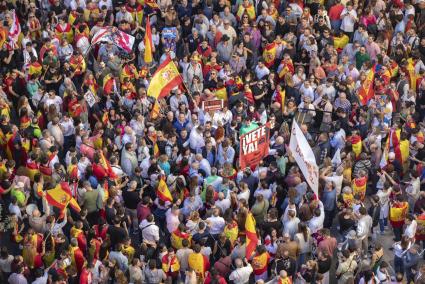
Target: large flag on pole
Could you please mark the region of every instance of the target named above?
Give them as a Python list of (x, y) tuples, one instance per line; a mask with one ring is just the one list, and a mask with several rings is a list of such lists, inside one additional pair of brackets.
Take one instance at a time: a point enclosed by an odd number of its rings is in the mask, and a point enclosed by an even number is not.
[(319, 173), (319, 168), (317, 165), (314, 153), (303, 133), (295, 120), (293, 122), (290, 141), (289, 148), (293, 157), (297, 163), (301, 170), (307, 182), (313, 190), (318, 197)]
[(173, 198), (167, 185), (163, 178), (160, 178), (157, 189), (157, 194), (158, 198), (164, 201), (166, 201), (173, 202)]
[(249, 212), (246, 218), (245, 224), (246, 242), (246, 258), (249, 259), (251, 258), (255, 250), (258, 243), (258, 237), (256, 231), (256, 222), (251, 212)]
[(100, 28), (98, 32), (93, 36), (91, 43), (91, 45), (94, 45), (101, 42), (110, 42), (128, 52), (131, 52), (135, 41), (135, 37), (119, 30), (115, 27), (114, 27), (109, 26), (104, 28)]
[(153, 51), (153, 47), (152, 36), (151, 32), (150, 19), (148, 15), (146, 22), (146, 25), (144, 41), (145, 48), (144, 55), (144, 59), (145, 63), (150, 63), (152, 62), (153, 54), (152, 56)]
[(166, 60), (160, 65), (154, 74), (150, 82), (147, 92), (148, 96), (150, 96), (158, 100), (162, 98), (167, 96), (173, 88), (179, 85), (183, 82), (180, 74), (176, 66), (169, 56), (168, 56)]

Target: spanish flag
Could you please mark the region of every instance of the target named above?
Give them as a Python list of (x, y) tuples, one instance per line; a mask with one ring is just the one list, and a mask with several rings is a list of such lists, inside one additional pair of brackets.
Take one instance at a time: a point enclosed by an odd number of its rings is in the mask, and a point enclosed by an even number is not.
[(358, 158), (362, 151), (362, 140), (360, 136), (356, 134), (351, 137), (352, 149), (355, 154), (355, 157)]
[(109, 95), (113, 93), (114, 93), (115, 89), (115, 78), (111, 75), (113, 74), (107, 74), (103, 79), (103, 91), (105, 95)]
[(150, 114), (151, 114), (151, 119), (155, 120), (158, 117), (160, 113), (160, 105), (158, 101), (157, 100), (155, 101)]
[(285, 100), (286, 94), (285, 90), (282, 90), (278, 92), (276, 90), (276, 96), (275, 101), (279, 103), (281, 106), (281, 111), (283, 112), (285, 108)]
[(409, 79), (410, 88), (416, 92), (416, 86), (417, 76), (415, 72), (415, 63), (413, 59), (411, 58), (410, 57), (407, 61), (406, 71), (406, 75), (410, 78)]
[(33, 62), (29, 65), (28, 74), (32, 76), (35, 75), (41, 75), (42, 73), (42, 66), (39, 62), (35, 61), (36, 62)]
[(225, 228), (223, 233), (225, 234), (226, 238), (230, 240), (231, 244), (233, 245), (237, 238), (239, 233), (238, 224), (234, 221), (231, 222), (233, 223), (226, 224)]
[(404, 166), (408, 161), (410, 151), (409, 144), (409, 140), (405, 139), (400, 141), (398, 146), (396, 147), (394, 152), (397, 160)]
[(271, 42), (273, 43), (268, 43), (265, 47), (263, 53), (263, 57), (265, 62), (264, 64), (269, 68), (273, 66), (275, 62), (277, 50), (277, 43), (275, 42)]
[(254, 7), (251, 3), (246, 7), (242, 4), (240, 4), (237, 13), (237, 17), (240, 19), (242, 19), (242, 16), (245, 14), (247, 14), (249, 18), (250, 21), (254, 20), (256, 16)]
[(176, 229), (171, 235), (171, 243), (174, 249), (175, 248), (177, 250), (183, 247), (182, 242), (185, 239), (189, 241), (189, 245), (191, 243), (192, 237), (190, 234), (183, 232), (182, 232), (178, 229)]
[(159, 9), (159, 7), (155, 0), (145, 0), (144, 2), (145, 6), (147, 6), (152, 9), (155, 10)]
[(6, 134), (5, 138), (6, 144), (6, 155), (9, 160), (11, 160), (13, 159), (14, 143), (17, 133), (17, 132), (13, 133), (10, 133)]
[(49, 204), (58, 208), (61, 210), (63, 210), (69, 205), (76, 211), (80, 213), (81, 209), (78, 203), (72, 196), (71, 190), (70, 189), (68, 183), (64, 182), (61, 182), (54, 188), (46, 191), (46, 199)]
[(153, 60), (153, 46), (151, 30), (150, 21), (149, 15), (146, 20), (146, 25), (144, 41), (145, 48), (144, 55), (144, 59), (145, 63), (151, 63)]
[(362, 105), (366, 105), (369, 101), (374, 95), (373, 85), (375, 74), (375, 64), (368, 72), (365, 80), (361, 85), (358, 90), (358, 97)]
[(140, 26), (142, 24), (143, 16), (143, 9), (142, 5), (139, 4), (134, 8), (129, 5), (126, 5), (126, 9), (130, 14), (131, 12), (132, 18), (133, 16), (133, 21), (137, 22)]
[(25, 129), (29, 127), (31, 123), (31, 119), (26, 115), (20, 118), (20, 129)]
[(281, 63), (278, 68), (278, 75), (279, 79), (283, 79), (287, 73), (291, 73), (289, 74), (293, 75), (295, 70), (291, 59), (290, 58), (287, 62), (283, 61)]
[(173, 198), (169, 189), (165, 181), (161, 178), (159, 181), (156, 193), (157, 193), (158, 198), (164, 201), (168, 201), (172, 203), (173, 202)]
[(66, 39), (70, 45), (73, 41), (73, 33), (72, 26), (68, 23), (64, 26), (66, 27), (63, 27), (59, 24), (56, 25), (55, 30), (56, 35), (59, 40), (61, 41), (64, 39)]
[(214, 92), (217, 99), (221, 99), (225, 101), (227, 101), (227, 92), (226, 87), (222, 86), (224, 87), (221, 87), (215, 90), (215, 92)]
[(360, 197), (361, 201), (363, 201), (365, 197), (367, 184), (367, 176), (363, 176), (365, 177), (355, 178), (353, 179), (352, 184), (353, 193), (354, 195), (358, 194)]
[(83, 230), (79, 229), (74, 226), (70, 229), (70, 234), (71, 238), (76, 238), (78, 242), (78, 246), (84, 253), (87, 249), (87, 240), (84, 234)]
[(71, 11), (69, 14), (68, 19), (68, 23), (71, 25), (73, 25), (77, 18), (78, 18), (78, 14), (77, 11)]
[(136, 78), (137, 80), (139, 76), (139, 74), (136, 68), (133, 64), (126, 64), (122, 69), (122, 71), (120, 75), (120, 81), (123, 82), (125, 78), (129, 78), (131, 80)]
[(156, 99), (160, 99), (169, 95), (170, 91), (175, 87), (180, 85), (182, 82), (182, 78), (176, 66), (169, 56), (168, 56), (166, 60), (160, 65), (154, 74), (150, 82), (147, 92), (148, 96), (150, 96)]
[(290, 277), (287, 276), (283, 278), (281, 277), (279, 277), (278, 284), (291, 284), (293, 283)]
[(84, 73), (86, 70), (86, 62), (83, 56), (79, 55), (78, 56), (72, 55), (69, 61), (70, 66), (72, 67), (75, 72), (76, 75), (80, 75)]
[(265, 272), (267, 271), (268, 261), (269, 263), (270, 258), (269, 254), (266, 252), (265, 252), (260, 255), (255, 255), (252, 262), (253, 271), (255, 275), (261, 275)]
[(52, 171), (51, 167), (47, 164), (48, 165), (40, 165), (39, 168), (40, 173), (43, 175), (43, 178), (51, 180), (50, 179), (50, 178), (52, 175)]
[(199, 278), (201, 280), (205, 278), (205, 274), (207, 270), (208, 272), (209, 266), (209, 261), (207, 257), (201, 253), (196, 253), (194, 252), (189, 254), (188, 258), (188, 262), (189, 268), (192, 268), (195, 272)]
[(78, 170), (78, 166), (73, 164), (70, 164), (68, 168), (68, 175), (70, 180), (78, 180), (78, 175), (79, 177)]
[(246, 244), (246, 259), (250, 259), (253, 254), (254, 253), (258, 243), (258, 237), (256, 231), (256, 223), (254, 218), (251, 212), (249, 212), (246, 218), (245, 224)]
[(109, 178), (114, 179), (114, 180), (118, 178), (116, 174), (113, 171), (111, 166), (109, 162), (105, 157), (102, 151), (99, 151), (100, 159), (100, 163), (101, 165), (105, 170), (109, 177)]
[(28, 176), (33, 183), (34, 179), (34, 176), (39, 172), (39, 168), (38, 164), (34, 161), (30, 159), (28, 159), (26, 163), (26, 165)]
[(180, 267), (180, 265), (177, 256), (175, 256), (170, 260), (172, 261), (168, 261), (168, 254), (165, 254), (162, 258), (161, 260), (162, 264), (162, 269), (168, 276), (169, 272), (174, 273), (179, 273)]
[(391, 59), (390, 66), (389, 70), (392, 78), (396, 77), (398, 75), (399, 67), (396, 61), (392, 60)]
[(395, 202), (390, 208), (390, 219), (391, 223), (396, 225), (404, 224), (404, 221), (406, 216), (408, 212), (408, 207), (409, 207), (407, 202)]

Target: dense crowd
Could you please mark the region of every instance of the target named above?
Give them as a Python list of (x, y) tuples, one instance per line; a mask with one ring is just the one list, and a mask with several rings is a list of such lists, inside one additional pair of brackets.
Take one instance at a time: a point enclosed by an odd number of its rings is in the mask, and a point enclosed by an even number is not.
[[(0, 282), (13, 284), (78, 283), (150, 284), (169, 283), (272, 283), (280, 284), (303, 283), (425, 283), (425, 141), (425, 0), (257, 0), (178, 0), (0, 0), (0, 239)], [(312, 188), (289, 146), (292, 124), (298, 125), (310, 145), (319, 169), (319, 189)], [(268, 127), (270, 146), (260, 163), (240, 168), (240, 137), (264, 125)], [(150, 83), (156, 71), (173, 61), (179, 72), (180, 83), (164, 95), (151, 97)], [(94, 37), (109, 26), (117, 40), (94, 41)], [(253, 254), (247, 255), (247, 243), (258, 240)], [(121, 37), (135, 38), (130, 44)], [(218, 108), (207, 108), (214, 102)]]

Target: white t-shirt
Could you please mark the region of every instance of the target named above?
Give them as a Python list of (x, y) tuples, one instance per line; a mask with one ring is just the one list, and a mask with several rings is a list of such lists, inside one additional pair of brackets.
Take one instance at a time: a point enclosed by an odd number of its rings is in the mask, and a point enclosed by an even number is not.
[(215, 217), (216, 216), (212, 216), (208, 218), (207, 219), (207, 220), (210, 225), (210, 232), (212, 235), (216, 235), (222, 233), (224, 229), (225, 225), (225, 222), (223, 218), (219, 216)]

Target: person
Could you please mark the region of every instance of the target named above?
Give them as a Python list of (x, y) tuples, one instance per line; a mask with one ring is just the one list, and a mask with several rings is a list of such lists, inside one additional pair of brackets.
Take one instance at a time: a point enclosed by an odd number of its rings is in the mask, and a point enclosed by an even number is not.
[(361, 240), (361, 248), (363, 255), (364, 258), (368, 258), (368, 249), (369, 247), (368, 242), (368, 238), (369, 234), (372, 229), (373, 222), (372, 217), (367, 214), (367, 211), (365, 207), (361, 207), (359, 211), (360, 215), (357, 226), (357, 231), (356, 231), (358, 240)]
[(240, 284), (247, 283), (253, 271), (251, 264), (247, 261), (246, 257), (245, 259), (236, 258), (235, 261), (236, 269), (232, 271), (230, 275), (229, 276), (229, 280), (233, 281), (236, 284)]
[[(405, 255), (396, 250), (397, 257), (402, 257), (405, 273), (401, 276), (381, 263), (394, 255), (376, 245), (401, 241), (405, 234), (411, 243), (424, 241), (425, 199), (421, 191), (425, 190), (425, 114), (425, 28), (424, 1), (367, 1), (367, 8), (362, 1), (277, 1), (268, 4), (248, 0), (208, 1), (201, 6), (187, 1), (116, 1), (51, 0), (45, 1), (3, 1), (0, 10), (0, 185), (1, 229), (7, 237), (0, 239), (0, 247), (8, 247), (2, 281), (44, 281), (73, 283), (136, 282), (222, 282), (231, 275), (235, 282), (247, 283), (249, 274), (259, 281), (287, 284), (291, 281), (326, 283), (338, 281), (329, 277), (329, 271), (340, 270), (340, 282), (353, 280), (349, 258), (360, 264), (359, 254), (365, 256), (370, 243), (374, 269), (357, 277), (369, 282), (412, 277), (413, 270), (421, 271), (420, 265), (405, 265)], [(207, 257), (211, 268), (208, 272), (194, 261), (189, 265), (186, 259), (197, 244), (201, 247), (200, 254)], [(349, 248), (352, 253), (337, 264), (329, 262), (336, 247)], [(44, 235), (43, 243), (33, 232)], [(397, 270), (401, 271), (401, 260), (397, 259)], [(152, 272), (151, 280), (144, 277), (148, 271)], [(250, 226), (252, 213), (256, 225)]]

